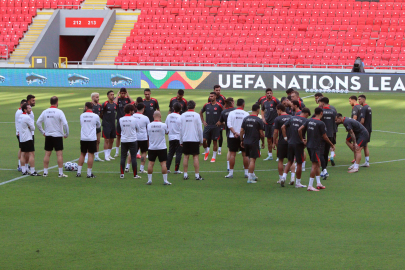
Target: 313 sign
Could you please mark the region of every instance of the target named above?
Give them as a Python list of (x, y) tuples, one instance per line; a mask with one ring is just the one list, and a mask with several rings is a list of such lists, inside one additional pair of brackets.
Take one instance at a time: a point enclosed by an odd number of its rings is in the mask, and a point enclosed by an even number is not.
[(70, 28), (99, 28), (102, 24), (104, 20), (104, 18), (65, 18), (65, 27)]

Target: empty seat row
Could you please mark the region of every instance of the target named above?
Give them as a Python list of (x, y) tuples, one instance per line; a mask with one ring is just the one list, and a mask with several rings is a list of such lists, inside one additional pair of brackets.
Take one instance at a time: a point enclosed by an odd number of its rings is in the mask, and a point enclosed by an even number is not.
[(6, 22), (4, 23), (11, 22), (22, 22), (31, 23), (33, 15), (29, 14), (30, 15), (18, 14), (10, 14), (12, 15), (7, 14), (3, 14), (1, 15), (0, 16), (0, 22)]
[(54, 9), (61, 8), (61, 9), (70, 7), (68, 8), (72, 8), (72, 6), (77, 6), (73, 8), (78, 8), (78, 7), (83, 0), (37, 0), (23, 1), (15, 0), (17, 1), (5, 0), (1, 0), (0, 3), (0, 8), (5, 8), (16, 7), (20, 8), (29, 7), (33, 7), (42, 9), (43, 8)]

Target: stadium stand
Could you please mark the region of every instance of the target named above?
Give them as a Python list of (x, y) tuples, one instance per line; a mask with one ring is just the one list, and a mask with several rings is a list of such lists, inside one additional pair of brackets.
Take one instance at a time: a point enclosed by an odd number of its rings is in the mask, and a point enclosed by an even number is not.
[(207, 66), (221, 63), (221, 66), (242, 66), (249, 64), (249, 66), (288, 67), (341, 68), (346, 65), (351, 67), (357, 55), (361, 57), (366, 66), (382, 68), (401, 66), (405, 66), (405, 5), (402, 1), (386, 2), (363, 2), (351, 0), (339, 1), (247, 1), (189, 0), (108, 0), (107, 4), (110, 8), (141, 9), (141, 14), (115, 59), (115, 65), (127, 64), (153, 65), (150, 62), (158, 62), (162, 65), (190, 65), (203, 64)]
[(34, 18), (37, 14), (37, 10), (48, 9), (78, 9), (83, 0), (17, 0), (0, 0), (0, 59), (8, 59), (13, 52), (15, 48), (19, 45), (20, 41), (28, 30)]

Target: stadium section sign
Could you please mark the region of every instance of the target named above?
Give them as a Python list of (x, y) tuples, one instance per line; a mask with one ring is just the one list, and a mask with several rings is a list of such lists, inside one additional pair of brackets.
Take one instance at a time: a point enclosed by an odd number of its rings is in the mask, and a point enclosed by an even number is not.
[(95, 87), (118, 88), (122, 87), (133, 88), (172, 89), (212, 89), (212, 85), (219, 84), (223, 89), (258, 90), (269, 87), (276, 90), (284, 90), (291, 87), (298, 90), (313, 89), (335, 89), (367, 92), (382, 91), (405, 92), (405, 75), (387, 74), (321, 73), (293, 72), (250, 72), (194, 71), (129, 70), (79, 69), (0, 69), (0, 86), (29, 86), (54, 87)]
[(65, 18), (65, 27), (70, 28), (100, 28), (104, 20), (104, 18)]

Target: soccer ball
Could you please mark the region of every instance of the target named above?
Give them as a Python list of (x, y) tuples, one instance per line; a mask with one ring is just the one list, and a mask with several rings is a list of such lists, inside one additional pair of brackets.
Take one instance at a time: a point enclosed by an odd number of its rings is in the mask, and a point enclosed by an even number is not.
[(336, 90), (334, 89), (330, 90), (333, 92), (331, 93), (336, 93)]
[(306, 94), (307, 93), (311, 91), (309, 89), (305, 89)]
[(78, 164), (76, 163), (72, 163), (72, 165), (73, 171), (77, 171), (78, 169)]
[(349, 90), (346, 89), (344, 92), (347, 94), (348, 92), (349, 94)]
[(70, 162), (66, 162), (64, 168), (65, 166), (65, 170), (68, 171), (73, 171), (73, 164)]

